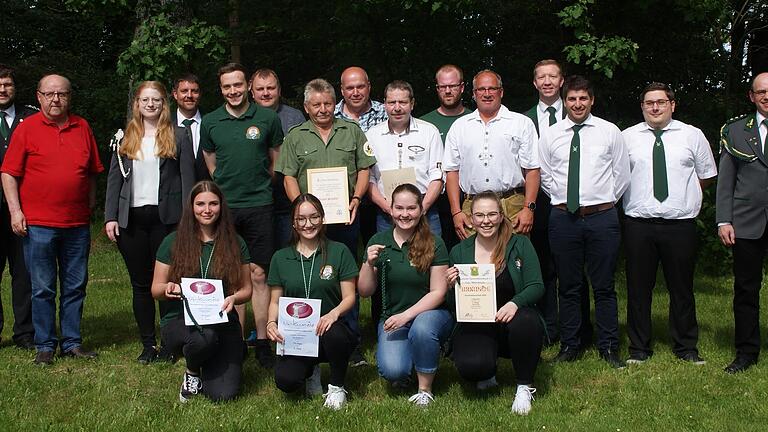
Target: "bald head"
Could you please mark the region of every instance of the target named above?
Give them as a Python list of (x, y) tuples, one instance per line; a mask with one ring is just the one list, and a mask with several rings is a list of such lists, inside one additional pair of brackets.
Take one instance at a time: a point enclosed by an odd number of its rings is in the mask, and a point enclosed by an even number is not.
[(71, 83), (67, 78), (60, 75), (52, 74), (43, 77), (39, 82), (38, 87), (37, 98), (42, 112), (46, 118), (61, 125), (67, 122), (70, 104), (71, 88)]
[(349, 67), (342, 72), (341, 79), (341, 91), (344, 101), (346, 109), (353, 113), (359, 114), (367, 110), (370, 104), (370, 83), (366, 71), (359, 67)]
[(749, 95), (750, 99), (755, 105), (758, 112), (765, 117), (768, 117), (768, 72), (757, 74), (753, 79)]

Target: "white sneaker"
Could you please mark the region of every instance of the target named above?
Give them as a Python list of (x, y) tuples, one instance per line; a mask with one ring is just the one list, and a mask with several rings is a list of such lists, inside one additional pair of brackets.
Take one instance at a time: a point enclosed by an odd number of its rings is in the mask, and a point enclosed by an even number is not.
[(329, 408), (333, 410), (337, 410), (341, 409), (346, 402), (346, 395), (347, 393), (344, 387), (339, 387), (329, 384), (328, 387), (328, 392), (323, 395), (325, 398), (324, 406)]
[(307, 396), (313, 396), (322, 395), (322, 390), (321, 375), (320, 364), (314, 366), (313, 372), (311, 376), (305, 380), (305, 388)]
[(490, 389), (494, 387), (498, 386), (498, 384), (495, 376), (494, 376), (486, 380), (476, 382), (477, 389), (482, 391)]
[(182, 384), (180, 390), (179, 395), (179, 399), (181, 403), (185, 403), (191, 398), (197, 395), (201, 392), (202, 388), (202, 382), (199, 376), (192, 375), (186, 372), (185, 372)]
[(533, 393), (535, 393), (537, 389), (524, 385), (518, 385), (516, 395), (514, 401), (512, 405), (512, 411), (517, 414), (522, 415), (526, 415), (530, 412), (531, 408), (531, 401), (534, 400)]
[(408, 399), (408, 401), (414, 403), (417, 407), (421, 407), (423, 408), (428, 406), (432, 402), (434, 402), (434, 396), (429, 392), (420, 390)]

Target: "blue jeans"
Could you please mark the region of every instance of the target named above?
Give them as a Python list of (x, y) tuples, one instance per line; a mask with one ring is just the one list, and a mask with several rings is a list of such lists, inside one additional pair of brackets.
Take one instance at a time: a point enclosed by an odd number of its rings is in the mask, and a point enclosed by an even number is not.
[(408, 378), (415, 367), (416, 372), (431, 374), (436, 372), (439, 362), (440, 346), (448, 337), (453, 327), (453, 319), (449, 311), (444, 309), (435, 309), (422, 312), (412, 321), (399, 329), (389, 332), (383, 330), (384, 321), (380, 321), (378, 325), (378, 343), (376, 357), (379, 374), (388, 381), (393, 382)]
[(88, 226), (68, 228), (60, 228), (37, 226), (29, 226), (27, 235), (24, 239), (24, 256), (30, 272), (32, 288), (32, 313), (35, 332), (34, 340), (37, 351), (55, 351), (58, 341), (56, 331), (56, 288), (57, 276), (60, 282), (59, 309), (59, 324), (61, 331), (60, 347), (63, 353), (78, 347), (82, 344), (80, 328), (86, 286), (88, 277), (87, 273), (90, 244), (90, 230)]
[[(432, 234), (441, 238), (442, 232), (439, 213), (436, 206), (434, 206), (428, 210), (426, 215)], [(379, 209), (377, 210), (376, 226), (377, 232), (381, 232), (392, 228), (392, 218)]]

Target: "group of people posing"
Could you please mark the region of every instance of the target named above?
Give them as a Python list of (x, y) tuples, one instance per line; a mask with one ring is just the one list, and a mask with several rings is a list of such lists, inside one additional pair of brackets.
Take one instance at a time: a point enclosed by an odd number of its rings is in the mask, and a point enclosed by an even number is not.
[[(644, 121), (623, 131), (591, 113), (595, 98), (591, 83), (580, 75), (565, 78), (556, 60), (537, 62), (532, 78), (540, 101), (523, 115), (504, 108), (502, 78), (490, 69), (477, 73), (471, 81), (475, 112), (462, 103), (465, 85), (462, 69), (454, 65), (441, 66), (434, 77), (440, 107), (419, 119), (412, 116), (414, 89), (399, 79), (385, 86), (383, 103), (369, 99), (371, 86), (364, 69), (351, 66), (341, 74), (341, 101), (330, 83), (317, 78), (304, 86), (304, 114), (282, 103), (277, 73), (261, 68), (249, 76), (240, 64), (226, 64), (218, 72), (224, 105), (203, 117), (198, 109), (202, 89), (192, 74), (175, 79), (171, 94), (178, 107), (172, 111), (164, 84), (145, 80), (135, 90), (127, 126), (113, 137), (105, 205), (105, 234), (118, 245), (131, 279), (134, 313), (142, 346), (139, 363), (185, 358), (186, 367), (179, 395), (182, 402), (201, 393), (214, 400), (229, 400), (239, 393), (247, 340), (262, 367), (274, 369), (276, 386), (286, 392), (323, 393), (319, 363), (331, 365), (324, 406), (338, 410), (346, 401), (345, 379), (348, 367), (367, 363), (360, 348), (359, 297), (371, 297), (372, 318), (377, 330), (376, 363), (381, 376), (398, 388), (418, 388), (409, 400), (420, 407), (434, 402), (432, 386), (442, 352), (450, 355), (460, 375), (485, 390), (496, 385), (497, 358), (511, 358), (518, 389), (511, 409), (520, 415), (530, 412), (535, 374), (543, 346), (561, 344), (555, 362), (576, 361), (593, 342), (589, 290), (592, 285), (597, 331), (595, 345), (601, 358), (617, 369), (652, 357), (651, 295), (660, 261), (670, 295), (670, 329), (674, 354), (683, 361), (701, 365), (693, 285), (697, 246), (696, 221), (704, 190), (718, 174), (710, 144), (699, 129), (672, 118), (677, 103), (668, 84), (650, 83), (638, 98)], [(0, 66), (0, 124), (4, 218), (3, 263), (8, 256), (13, 284), (16, 345), (36, 349), (35, 363), (51, 364), (58, 346), (64, 356), (94, 358), (97, 354), (82, 348), (80, 330), (90, 236), (88, 225), (95, 176), (103, 170), (92, 134), (85, 120), (69, 112), (70, 83), (59, 74), (42, 77), (37, 92), (41, 113), (34, 114), (14, 105), (14, 71)], [(758, 295), (768, 238), (768, 155), (768, 72), (753, 77), (749, 95), (757, 112), (729, 121), (722, 129), (720, 175), (717, 193), (717, 224), (721, 241), (734, 249), (736, 358), (725, 370), (739, 373), (755, 363), (760, 349)], [(284, 341), (278, 322), (278, 301), (282, 296), (321, 299), (318, 357), (275, 356), (272, 343)], [(477, 263), (495, 267), (496, 323), (456, 322), (453, 288), (460, 274), (454, 265)], [(185, 326), (181, 277), (221, 279), (226, 293), (222, 310), (226, 324)], [(309, 192), (308, 169), (346, 167), (349, 223), (327, 223), (323, 202)], [(622, 237), (626, 255), (628, 360), (619, 357), (618, 310), (613, 278)], [(60, 340), (55, 331), (56, 277), (60, 279)], [(246, 338), (247, 303), (252, 307), (254, 331)], [(159, 304), (160, 344), (155, 331), (156, 300)]]

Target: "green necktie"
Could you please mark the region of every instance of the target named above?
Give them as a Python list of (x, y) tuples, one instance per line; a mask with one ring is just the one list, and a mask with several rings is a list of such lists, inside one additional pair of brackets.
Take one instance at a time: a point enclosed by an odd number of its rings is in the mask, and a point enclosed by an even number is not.
[(556, 114), (556, 110), (554, 107), (550, 106), (545, 110), (549, 112), (549, 126), (550, 126), (554, 125), (557, 121)]
[(188, 137), (192, 140), (192, 136), (191, 125), (195, 123), (195, 119), (186, 119), (182, 121), (182, 123), (185, 127), (185, 131)]
[(580, 145), (579, 130), (585, 125), (575, 125), (572, 127), (574, 132), (570, 147), (567, 186), (567, 210), (574, 214), (580, 208), (579, 197), (580, 163)]
[(8, 139), (10, 132), (6, 120), (7, 113), (4, 111), (0, 111), (0, 135), (1, 135), (3, 139)]
[(653, 189), (655, 198), (660, 202), (663, 202), (668, 196), (668, 184), (664, 146), (662, 139), (663, 130), (653, 130), (655, 141), (653, 147), (653, 154), (652, 158), (653, 166)]

